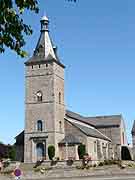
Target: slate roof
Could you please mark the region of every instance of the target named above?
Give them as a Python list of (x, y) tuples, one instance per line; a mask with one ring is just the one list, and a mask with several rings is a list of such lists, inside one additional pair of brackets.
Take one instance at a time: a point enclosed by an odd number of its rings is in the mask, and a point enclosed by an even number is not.
[(85, 118), (85, 122), (92, 124), (97, 128), (113, 127), (119, 127), (121, 123), (122, 118), (121, 115), (114, 115), (110, 116), (101, 116), (91, 117)]
[(65, 66), (61, 63), (60, 62), (57, 54), (57, 50), (56, 46), (54, 46), (49, 34), (48, 26), (49, 22), (47, 17), (44, 16), (41, 20), (41, 31), (40, 36), (35, 49), (33, 55), (30, 59), (25, 62), (26, 65), (28, 65), (40, 63), (46, 63), (52, 61), (54, 61), (61, 66), (63, 67)]
[(103, 116), (87, 117), (85, 117), (71, 111), (67, 110), (66, 112), (66, 116), (69, 117), (70, 117), (77, 120), (84, 122), (97, 128), (114, 127), (119, 127), (121, 123), (122, 119), (122, 115), (117, 115)]
[(86, 135), (88, 136), (97, 138), (102, 139), (109, 141), (111, 141), (111, 139), (104, 135), (99, 131), (93, 127), (82, 122), (83, 123), (79, 123), (72, 120), (72, 121), (69, 119), (71, 118), (67, 119), (64, 120), (66, 120), (76, 127), (82, 132)]
[(68, 134), (68, 136), (67, 134), (63, 140), (58, 143), (61, 144), (66, 144), (67, 143), (71, 145), (76, 144), (81, 144), (81, 143), (76, 136), (72, 135), (73, 134)]
[(47, 61), (45, 62), (55, 60), (57, 59), (55, 59), (49, 54), (45, 60), (44, 57), (43, 58), (40, 54), (39, 56), (37, 55), (33, 55), (26, 63), (26, 64), (30, 63), (34, 62), (32, 63), (36, 62), (38, 63), (39, 61), (39, 63), (42, 62)]
[(15, 137), (16, 141), (15, 145), (24, 145), (24, 129), (22, 132)]
[[(85, 122), (85, 117), (77, 113), (67, 110), (66, 111), (66, 117), (72, 118), (79, 121), (84, 122)], [(88, 123), (86, 121), (87, 125), (88, 124), (92, 126), (94, 126), (92, 123), (91, 125), (89, 121)]]
[(81, 115), (77, 113), (73, 112), (69, 110), (66, 110), (66, 115), (69, 117), (79, 120), (84, 120), (84, 117)]

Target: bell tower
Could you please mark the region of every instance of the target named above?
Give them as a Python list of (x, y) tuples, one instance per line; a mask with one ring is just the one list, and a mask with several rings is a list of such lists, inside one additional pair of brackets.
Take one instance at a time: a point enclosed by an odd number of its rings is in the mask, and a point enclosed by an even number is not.
[(41, 31), (39, 39), (33, 55), (29, 60), (25, 62), (25, 70), (26, 68), (25, 76), (26, 80), (25, 81), (25, 140), (24, 157), (24, 161), (27, 163), (31, 162), (35, 162), (42, 159), (48, 159), (48, 155), (47, 150), (49, 145), (55, 145), (55, 156), (59, 157), (58, 143), (64, 138), (64, 118), (65, 114), (64, 95), (64, 70), (65, 66), (61, 63), (58, 57), (56, 48), (53, 44), (49, 34), (49, 28), (48, 30), (49, 21), (47, 17), (43, 16), (41, 19)]

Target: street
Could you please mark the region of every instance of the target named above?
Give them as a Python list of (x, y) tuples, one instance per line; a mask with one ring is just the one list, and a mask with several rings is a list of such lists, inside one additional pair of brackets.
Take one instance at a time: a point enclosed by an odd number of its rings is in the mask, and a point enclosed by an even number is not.
[[(46, 180), (70, 180), (68, 179), (75, 180), (135, 180), (135, 176), (129, 176), (125, 175), (127, 176), (123, 176), (111, 177), (84, 177), (70, 178), (72, 177), (68, 178), (62, 178), (56, 179), (54, 178), (55, 179), (50, 179), (50, 178)], [(42, 180), (40, 179), (33, 179), (36, 180)], [(31, 179), (26, 179), (29, 180), (33, 180)]]
[[(84, 177), (77, 177), (73, 178), (75, 177), (71, 178), (73, 177), (64, 178), (60, 177), (61, 178), (50, 178), (44, 177), (36, 179), (37, 178), (25, 178), (23, 177), (19, 180), (135, 180), (135, 175), (118, 175), (116, 176), (112, 176), (114, 177), (108, 176), (99, 176), (95, 177), (97, 176), (92, 177), (94, 176)], [(4, 176), (0, 176), (0, 180), (10, 180), (13, 179), (11, 180), (15, 179), (12, 177), (12, 178)]]
[[(86, 177), (82, 178), (83, 177), (79, 178), (74, 178), (71, 180), (83, 180), (81, 179), (88, 180), (135, 180), (135, 176), (130, 177), (132, 176), (124, 176), (122, 177), (100, 177), (94, 178), (96, 177), (92, 178), (94, 177), (88, 177), (84, 178)], [(64, 178), (63, 180), (65, 180)], [(58, 180), (58, 179), (57, 178), (57, 180)]]

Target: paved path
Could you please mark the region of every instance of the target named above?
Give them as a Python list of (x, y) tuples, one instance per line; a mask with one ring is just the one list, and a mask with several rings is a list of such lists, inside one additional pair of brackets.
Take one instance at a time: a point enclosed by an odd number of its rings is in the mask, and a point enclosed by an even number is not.
[[(113, 167), (109, 168), (109, 167), (105, 169), (106, 168), (98, 168), (94, 170), (93, 169), (85, 170), (87, 169), (82, 170), (72, 169), (56, 169), (50, 170), (45, 172), (45, 174), (41, 174), (40, 172), (35, 173), (32, 171), (23, 171), (23, 177), (20, 179), (25, 180), (135, 180), (135, 169), (124, 169), (122, 170), (117, 167)], [(15, 178), (11, 177), (9, 178), (1, 175), (0, 176), (0, 180), (12, 180)]]
[[(127, 177), (123, 176), (125, 177), (106, 177), (98, 178), (100, 177), (96, 178), (91, 177), (83, 178), (76, 178), (78, 179), (73, 178), (72, 180), (83, 180), (81, 179), (86, 180), (135, 180), (135, 176), (133, 177), (125, 176)], [(64, 180), (64, 179), (63, 178), (63, 180)]]
[[(118, 176), (118, 175), (116, 176), (112, 176), (114, 177), (108, 176), (104, 176), (98, 177), (100, 176), (96, 177), (97, 176), (93, 177), (82, 177), (70, 178), (72, 177), (68, 178), (70, 177), (64, 178), (38, 178), (40, 179), (34, 178), (25, 178), (25, 180), (135, 180), (135, 175), (130, 175), (120, 176), (122, 175)], [(4, 176), (0, 176), (0, 180), (14, 180), (13, 176), (12, 178), (9, 178)], [(21, 178), (21, 180), (24, 180), (24, 178)]]
[[(120, 177), (96, 177), (98, 178), (94, 177), (95, 178), (91, 177), (86, 177), (74, 178), (70, 178), (72, 180), (135, 180), (135, 176), (120, 176), (122, 177), (118, 176)], [(51, 180), (69, 180), (69, 178), (62, 178), (63, 179), (60, 178), (58, 179), (48, 179)], [(42, 180), (40, 179), (32, 179), (35, 180)], [(28, 180), (33, 180), (31, 179), (25, 179)]]

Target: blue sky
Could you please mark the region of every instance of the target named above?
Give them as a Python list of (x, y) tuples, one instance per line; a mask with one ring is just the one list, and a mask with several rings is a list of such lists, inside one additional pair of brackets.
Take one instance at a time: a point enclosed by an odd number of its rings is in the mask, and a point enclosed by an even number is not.
[[(65, 103), (68, 109), (72, 110), (81, 114), (90, 116), (101, 115), (122, 114), (125, 120), (127, 133), (129, 142), (131, 142), (131, 137), (130, 133), (133, 122), (135, 118), (135, 13), (134, 9), (135, 5), (135, 0), (100, 0), (86, 1), (80, 0), (76, 3), (69, 3), (65, 0), (39, 0), (40, 11), (38, 15), (34, 15), (33, 13), (26, 12), (24, 16), (25, 22), (31, 25), (34, 31), (32, 36), (26, 38), (27, 42), (25, 48), (31, 57), (34, 48), (35, 48), (40, 32), (40, 17), (45, 13), (49, 16), (50, 22), (50, 33), (54, 43), (58, 46), (59, 57), (66, 66), (65, 73)], [(1, 85), (0, 102), (0, 116), (1, 120), (0, 131), (0, 139), (5, 143), (14, 143), (14, 138), (24, 127), (24, 114), (25, 110), (24, 105), (24, 95), (25, 91), (24, 84), (24, 63), (27, 59), (21, 59), (13, 52), (7, 49), (6, 52), (0, 56), (0, 81)]]

